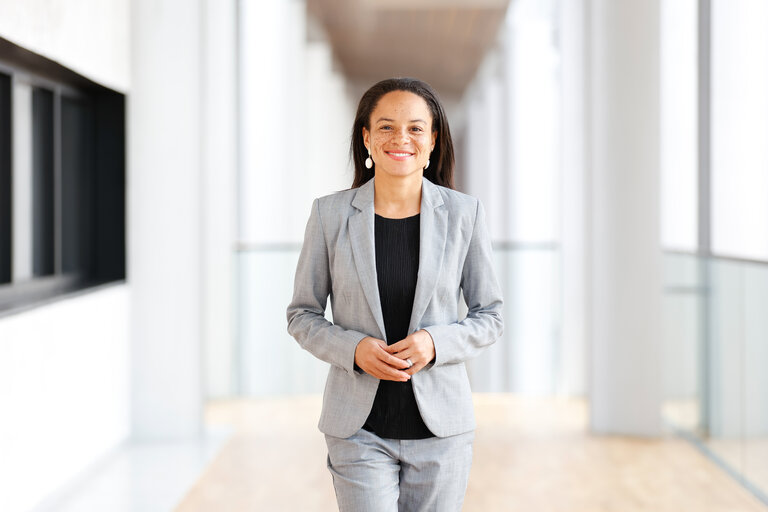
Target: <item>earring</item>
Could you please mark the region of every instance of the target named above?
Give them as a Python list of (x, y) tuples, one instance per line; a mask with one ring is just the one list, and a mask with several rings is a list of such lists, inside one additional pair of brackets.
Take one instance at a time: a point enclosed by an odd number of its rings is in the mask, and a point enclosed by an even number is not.
[(371, 169), (373, 166), (373, 162), (371, 156), (370, 149), (368, 152), (368, 157), (365, 161), (365, 165), (367, 169)]
[(429, 166), (430, 162), (428, 159), (424, 168), (425, 171)]

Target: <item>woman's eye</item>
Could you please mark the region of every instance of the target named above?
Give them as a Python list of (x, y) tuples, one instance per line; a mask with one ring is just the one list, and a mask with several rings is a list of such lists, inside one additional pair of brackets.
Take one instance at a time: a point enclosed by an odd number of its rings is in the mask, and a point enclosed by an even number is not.
[(423, 131), (422, 128), (418, 127), (413, 127), (412, 129), (419, 132)]
[(389, 126), (383, 126), (379, 128), (382, 130), (388, 130), (392, 128)]

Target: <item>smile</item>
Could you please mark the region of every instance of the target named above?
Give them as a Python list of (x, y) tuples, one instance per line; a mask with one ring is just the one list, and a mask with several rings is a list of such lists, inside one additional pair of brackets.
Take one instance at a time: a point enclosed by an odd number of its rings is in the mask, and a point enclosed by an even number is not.
[(386, 153), (391, 156), (398, 157), (406, 157), (413, 156), (413, 153), (403, 152), (391, 152), (387, 151)]

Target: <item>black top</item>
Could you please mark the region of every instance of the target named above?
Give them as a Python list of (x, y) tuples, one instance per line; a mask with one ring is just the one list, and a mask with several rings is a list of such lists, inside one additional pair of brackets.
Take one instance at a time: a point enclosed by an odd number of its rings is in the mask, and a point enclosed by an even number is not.
[[(389, 346), (407, 337), (416, 288), (419, 260), (420, 215), (418, 214), (407, 218), (391, 219), (375, 215), (375, 251), (378, 286), (385, 328), (385, 335)], [(410, 380), (405, 383), (381, 379), (371, 412), (363, 428), (376, 433), (380, 437), (394, 439), (421, 439), (435, 436), (424, 423), (419, 412)]]

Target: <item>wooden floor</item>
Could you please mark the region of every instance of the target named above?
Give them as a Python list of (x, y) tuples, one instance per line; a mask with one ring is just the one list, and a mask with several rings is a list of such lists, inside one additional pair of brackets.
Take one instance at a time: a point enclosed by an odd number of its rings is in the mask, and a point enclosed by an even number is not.
[[(523, 398), (511, 395), (478, 394), (474, 396), (478, 423), (475, 440), (473, 465), (464, 507), (465, 512), (521, 511), (530, 512), (687, 512), (766, 512), (767, 508), (688, 443), (674, 438), (652, 440), (590, 435), (586, 430), (586, 405), (578, 400)], [(320, 411), (320, 396), (287, 399), (222, 401), (210, 403), (205, 411), (210, 425), (232, 425), (236, 432), (178, 507), (176, 512), (229, 511), (335, 511), (336, 507), (331, 478), (325, 464), (326, 450), (323, 437), (316, 427)]]

